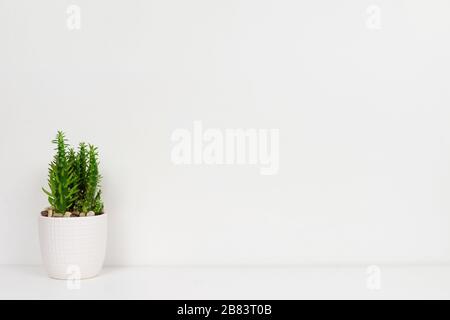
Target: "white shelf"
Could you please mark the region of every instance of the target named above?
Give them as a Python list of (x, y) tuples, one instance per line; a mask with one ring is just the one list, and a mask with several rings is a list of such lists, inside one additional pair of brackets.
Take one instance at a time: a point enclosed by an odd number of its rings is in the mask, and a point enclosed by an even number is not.
[(80, 289), (68, 289), (67, 281), (48, 279), (41, 266), (0, 266), (0, 299), (373, 299), (450, 299), (450, 266), (437, 266), (385, 267), (381, 266), (381, 290), (369, 290), (367, 284), (366, 267), (272, 267), (121, 267), (106, 267), (99, 277), (81, 281)]

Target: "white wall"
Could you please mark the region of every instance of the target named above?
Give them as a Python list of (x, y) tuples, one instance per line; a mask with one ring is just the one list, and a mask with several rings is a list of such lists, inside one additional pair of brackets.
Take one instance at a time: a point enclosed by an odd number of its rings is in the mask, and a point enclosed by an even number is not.
[[(85, 139), (100, 147), (106, 204), (110, 220), (107, 264), (281, 264), (419, 262), (450, 262), (450, 174), (450, 56), (450, 1), (325, 0), (255, 0), (51, 1), (0, 0), (0, 264), (40, 263), (36, 218), (47, 202), (40, 189), (46, 182), (46, 170), (53, 153), (51, 141), (57, 129), (64, 129), (73, 144)], [(280, 169), (277, 175), (262, 176), (255, 166), (176, 166), (170, 161), (171, 133), (178, 128), (191, 128), (195, 119), (213, 128), (278, 128), (280, 132)], [(66, 9), (71, 3), (81, 7), (81, 30), (68, 30)], [(370, 4), (381, 8), (381, 29), (370, 29), (370, 18)]]

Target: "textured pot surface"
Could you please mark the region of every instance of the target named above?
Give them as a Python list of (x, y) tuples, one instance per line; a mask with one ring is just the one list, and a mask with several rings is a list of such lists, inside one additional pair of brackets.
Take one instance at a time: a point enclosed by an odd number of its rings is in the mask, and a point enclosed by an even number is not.
[(107, 215), (103, 214), (96, 216), (69, 218), (39, 217), (39, 232), (41, 251), (42, 257), (46, 271), (51, 278), (64, 279), (90, 278), (96, 276), (101, 270), (104, 260), (106, 248), (107, 236)]

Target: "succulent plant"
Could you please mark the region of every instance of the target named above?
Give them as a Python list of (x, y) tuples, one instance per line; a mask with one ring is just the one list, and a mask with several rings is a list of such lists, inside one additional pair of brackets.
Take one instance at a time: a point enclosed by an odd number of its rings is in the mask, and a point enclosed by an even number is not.
[(103, 205), (101, 201), (101, 192), (98, 186), (101, 178), (98, 168), (98, 152), (96, 147), (92, 145), (89, 145), (89, 150), (88, 154), (89, 156), (87, 168), (86, 180), (85, 191), (84, 196), (82, 200), (82, 211), (85, 212), (92, 211), (97, 212), (103, 209)]
[(101, 197), (100, 182), (101, 178), (98, 167), (99, 163), (97, 146), (89, 145), (87, 149), (85, 142), (79, 144), (78, 153), (67, 144), (67, 140), (63, 131), (58, 131), (56, 139), (52, 141), (56, 146), (56, 153), (53, 160), (49, 165), (48, 184), (49, 190), (43, 189), (48, 198), (49, 203), (55, 212), (63, 214), (67, 212), (79, 211), (86, 212), (92, 211), (96, 214), (103, 213), (104, 206)]

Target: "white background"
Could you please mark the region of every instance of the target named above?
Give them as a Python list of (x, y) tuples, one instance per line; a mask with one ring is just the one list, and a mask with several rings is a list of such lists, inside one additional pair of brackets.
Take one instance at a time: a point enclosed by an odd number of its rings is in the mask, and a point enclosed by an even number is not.
[[(47, 165), (54, 151), (50, 142), (58, 129), (65, 130), (71, 142), (87, 141), (99, 145), (106, 207), (110, 219), (107, 265), (263, 265), (365, 263), (450, 263), (450, 179), (449, 175), (450, 151), (450, 2), (444, 0), (342, 1), (253, 0), (56, 1), (0, 0), (0, 264), (40, 264), (36, 219), (47, 201), (40, 188), (46, 184)], [(170, 162), (171, 133), (178, 128), (191, 128), (194, 120), (201, 120), (206, 127), (280, 129), (280, 169), (277, 176), (261, 176), (256, 166), (175, 166)], [(66, 9), (71, 3), (81, 7), (81, 30), (68, 30)], [(382, 16), (381, 30), (366, 28), (368, 6), (379, 5)]]

